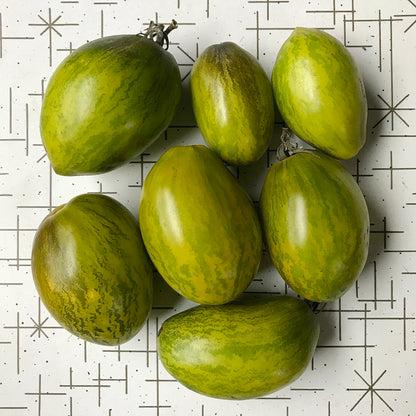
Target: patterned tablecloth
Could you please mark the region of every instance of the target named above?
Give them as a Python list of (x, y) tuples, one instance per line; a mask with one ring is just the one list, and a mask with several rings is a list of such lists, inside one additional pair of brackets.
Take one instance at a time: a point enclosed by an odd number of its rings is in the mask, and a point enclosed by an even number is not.
[[(415, 74), (416, 40), (416, 3), (411, 0), (233, 0), (117, 0), (113, 1), (75, 0), (0, 0), (0, 416), (38, 415), (151, 416), (184, 415), (205, 416), (314, 415), (318, 416), (381, 415), (416, 416), (416, 166), (416, 79)], [(172, 379), (158, 360), (155, 343), (158, 326), (170, 315), (192, 305), (171, 291), (157, 276), (154, 306), (150, 317), (136, 338), (120, 347), (104, 347), (83, 342), (60, 327), (41, 303), (32, 280), (30, 264), (31, 246), (37, 226), (53, 208), (84, 192), (105, 193), (125, 204), (137, 216), (139, 197), (144, 178), (160, 155), (170, 146), (203, 142), (190, 109), (189, 76), (193, 62), (208, 45), (224, 41), (234, 41), (252, 53), (270, 75), (278, 49), (296, 26), (320, 27), (341, 40), (353, 55), (363, 76), (368, 96), (369, 116), (367, 144), (357, 157), (345, 163), (366, 196), (371, 218), (371, 246), (367, 265), (356, 285), (340, 300), (327, 305), (320, 314), (321, 334), (313, 361), (301, 378), (291, 385), (269, 396), (247, 401), (227, 401), (208, 398), (191, 392)], [(184, 95), (180, 108), (170, 127), (154, 145), (134, 161), (110, 173), (85, 177), (60, 177), (52, 171), (39, 135), (39, 112), (48, 79), (61, 60), (83, 43), (110, 34), (139, 33), (151, 19), (168, 24), (174, 17), (180, 26), (171, 35), (170, 51), (178, 60), (183, 81)], [(259, 162), (250, 167), (233, 170), (254, 201), (258, 201), (260, 188), (268, 168), (273, 161), (281, 127), (277, 122), (275, 136), (269, 150)], [(288, 291), (265, 251), (259, 273), (248, 290), (253, 292), (284, 293)]]

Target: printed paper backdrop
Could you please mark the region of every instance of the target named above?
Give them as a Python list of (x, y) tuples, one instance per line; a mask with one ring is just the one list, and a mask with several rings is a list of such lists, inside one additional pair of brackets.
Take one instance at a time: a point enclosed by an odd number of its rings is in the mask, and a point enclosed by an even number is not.
[[(233, 0), (117, 0), (113, 1), (73, 0), (0, 0), (0, 416), (90, 415), (95, 416), (168, 416), (172, 415), (207, 416), (314, 416), (381, 415), (416, 416), (416, 160), (416, 2), (409, 0)], [(356, 285), (340, 300), (327, 305), (319, 316), (322, 328), (317, 350), (309, 368), (295, 383), (271, 395), (248, 401), (227, 401), (208, 398), (190, 391), (171, 378), (158, 360), (155, 342), (158, 328), (167, 317), (192, 305), (173, 292), (155, 274), (155, 300), (151, 315), (137, 337), (119, 347), (104, 347), (83, 342), (60, 327), (41, 303), (33, 283), (30, 266), (31, 246), (37, 226), (49, 212), (79, 193), (90, 192), (108, 194), (125, 204), (136, 217), (142, 182), (158, 157), (171, 145), (203, 143), (190, 108), (188, 82), (193, 62), (208, 45), (224, 41), (234, 41), (252, 53), (270, 75), (278, 49), (296, 26), (318, 27), (338, 38), (352, 53), (364, 78), (369, 104), (368, 141), (357, 157), (345, 163), (365, 195), (371, 215), (371, 248), (367, 264)], [(167, 24), (175, 18), (180, 27), (170, 34), (170, 51), (179, 62), (183, 82), (184, 96), (178, 113), (166, 133), (139, 158), (111, 173), (86, 177), (60, 177), (52, 171), (39, 134), (40, 107), (48, 80), (61, 60), (83, 43), (107, 35), (141, 32), (151, 20)], [(276, 119), (276, 132), (268, 152), (254, 166), (232, 170), (256, 203), (268, 167), (274, 162), (282, 123)], [(265, 293), (291, 293), (275, 270), (265, 250), (259, 273), (247, 291)]]

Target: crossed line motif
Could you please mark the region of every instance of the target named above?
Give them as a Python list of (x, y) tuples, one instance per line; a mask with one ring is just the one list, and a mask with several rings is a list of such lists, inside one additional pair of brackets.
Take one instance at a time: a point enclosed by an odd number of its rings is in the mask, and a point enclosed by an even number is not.
[(376, 396), (389, 410), (394, 411), (393, 409), (387, 402), (380, 394), (380, 392), (389, 391), (399, 391), (402, 389), (384, 388), (380, 388), (376, 387), (377, 384), (387, 372), (385, 369), (376, 379), (374, 378), (373, 363), (373, 359), (371, 356), (370, 361), (370, 379), (368, 382), (358, 371), (354, 370), (354, 371), (364, 383), (367, 386), (363, 388), (348, 388), (347, 391), (359, 391), (364, 392), (350, 410), (353, 411), (364, 398), (368, 395), (370, 395), (370, 402), (371, 414), (374, 410), (374, 400)]
[(53, 34), (55, 34), (62, 38), (62, 34), (57, 28), (61, 26), (78, 26), (78, 23), (64, 23), (60, 22), (62, 14), (55, 18), (52, 17), (52, 11), (50, 7), (48, 10), (48, 17), (46, 18), (40, 15), (38, 17), (41, 21), (41, 23), (30, 23), (29, 26), (38, 26), (44, 29), (40, 32), (40, 36), (42, 36), (46, 33), (48, 33), (49, 41), (49, 65), (52, 66), (52, 53), (53, 45), (52, 47)]

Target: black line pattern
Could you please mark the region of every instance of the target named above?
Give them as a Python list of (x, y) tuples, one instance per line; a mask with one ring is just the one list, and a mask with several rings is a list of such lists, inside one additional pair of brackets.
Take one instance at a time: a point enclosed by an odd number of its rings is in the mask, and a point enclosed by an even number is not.
[(78, 23), (62, 23), (61, 21), (62, 15), (58, 15), (57, 17), (53, 16), (51, 8), (48, 9), (47, 18), (39, 14), (38, 17), (41, 23), (29, 23), (29, 26), (35, 26), (41, 28), (40, 37), (47, 33), (49, 42), (48, 46), (49, 52), (49, 66), (52, 66), (53, 62), (53, 36), (57, 35), (62, 38), (62, 33), (58, 28), (65, 26), (78, 26)]
[(369, 397), (370, 403), (370, 411), (373, 415), (375, 408), (375, 399), (379, 399), (389, 410), (393, 412), (394, 410), (389, 404), (383, 396), (385, 392), (391, 392), (400, 391), (400, 389), (394, 388), (385, 388), (377, 387), (383, 382), (381, 381), (386, 374), (387, 370), (382, 371), (379, 375), (374, 375), (373, 363), (373, 359), (371, 356), (370, 363), (370, 377), (369, 379), (362, 375), (358, 371), (354, 370), (355, 373), (366, 387), (362, 388), (347, 388), (348, 391), (355, 391), (362, 392), (362, 394), (349, 411), (353, 411), (366, 397)]

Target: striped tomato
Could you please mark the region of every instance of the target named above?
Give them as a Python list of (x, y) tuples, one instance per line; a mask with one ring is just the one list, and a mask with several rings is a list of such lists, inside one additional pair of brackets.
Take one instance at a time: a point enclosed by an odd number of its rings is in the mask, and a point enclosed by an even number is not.
[(153, 267), (143, 245), (138, 224), (131, 213), (122, 205), (108, 196), (95, 194), (84, 194), (74, 198), (64, 205), (57, 208), (42, 221), (35, 236), (32, 252), (32, 271), (35, 284), (41, 299), (53, 317), (66, 329), (82, 339), (100, 344), (115, 345), (131, 339), (139, 330), (148, 316), (152, 305), (153, 285)]
[(202, 394), (218, 398), (231, 399), (246, 399), (265, 395), (282, 388), (297, 379), (306, 369), (314, 353), (319, 335), (319, 323), (316, 316), (305, 302), (298, 298), (286, 296), (274, 296), (263, 299), (249, 300), (217, 306), (198, 306), (168, 318), (162, 325), (157, 340), (157, 347), (160, 359), (169, 373), (187, 387)]
[(320, 30), (299, 27), (295, 29), (278, 52), (272, 75), (272, 82), (275, 99), (281, 115), (288, 126), (297, 136), (317, 148), (339, 159), (349, 159), (356, 155), (363, 146), (366, 139), (367, 107), (366, 95), (362, 79), (356, 64), (349, 52), (339, 41), (332, 36)]
[(260, 223), (252, 202), (237, 180), (228, 170), (214, 152), (201, 145), (192, 146), (176, 146), (169, 149), (161, 156), (146, 177), (142, 188), (139, 212), (140, 225), (145, 246), (155, 266), (161, 275), (171, 287), (186, 298), (201, 304), (221, 304), (233, 300), (248, 286), (258, 269), (262, 250), (262, 239)]
[(117, 35), (98, 39), (85, 44), (68, 56), (55, 71), (48, 84), (42, 106), (40, 125), (43, 142), (52, 165), (56, 173), (63, 175), (78, 175), (100, 173), (114, 169), (139, 154), (156, 139), (168, 126), (174, 115), (181, 96), (181, 80), (178, 66), (173, 56), (158, 43), (147, 37), (139, 35)]
[(273, 165), (268, 172), (261, 192), (260, 207), (263, 228), (270, 256), (280, 274), (296, 293), (311, 301), (324, 302), (335, 300), (345, 293), (355, 281), (361, 272), (367, 259), (369, 243), (369, 215), (363, 194), (351, 175), (338, 161), (319, 151), (301, 151)]
[(190, 84), (194, 114), (199, 128), (207, 144), (224, 160), (233, 165), (247, 165), (259, 159), (266, 150), (272, 137), (274, 122), (274, 100), (270, 81), (266, 73), (259, 63), (249, 52), (232, 42), (226, 42), (209, 46), (199, 57), (192, 68)]

